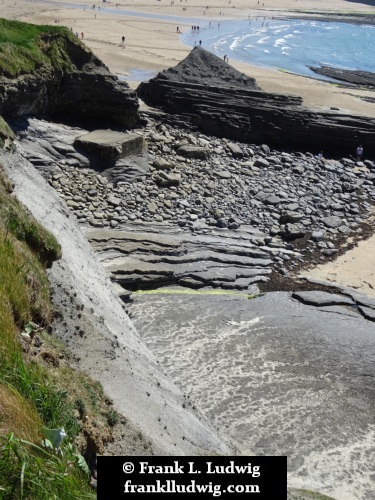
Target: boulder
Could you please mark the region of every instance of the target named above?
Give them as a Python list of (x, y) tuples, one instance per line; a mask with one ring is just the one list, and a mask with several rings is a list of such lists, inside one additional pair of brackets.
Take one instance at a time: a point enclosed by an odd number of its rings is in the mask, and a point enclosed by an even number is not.
[(209, 149), (205, 147), (196, 146), (188, 145), (183, 145), (185, 146), (180, 146), (177, 150), (177, 154), (181, 156), (186, 158), (203, 159), (207, 159), (209, 156)]
[(234, 158), (239, 158), (237, 159), (243, 158), (244, 154), (241, 148), (237, 144), (233, 143), (229, 143), (228, 142), (227, 147)]
[(284, 239), (288, 240), (292, 240), (296, 239), (305, 237), (305, 232), (304, 227), (299, 224), (295, 224), (289, 223), (283, 226), (280, 226), (280, 233), (279, 233)]
[(163, 171), (159, 171), (154, 173), (152, 177), (153, 177), (154, 182), (160, 186), (165, 187), (173, 186), (177, 186), (180, 184), (181, 180), (181, 174), (169, 173), (168, 174)]
[(113, 163), (120, 159), (124, 158), (128, 156), (137, 154), (142, 155), (145, 148), (145, 143), (143, 137), (137, 134), (131, 133), (124, 133), (111, 130), (95, 130), (79, 137), (74, 141), (74, 146), (82, 149), (86, 152), (97, 156), (104, 160), (107, 160)]

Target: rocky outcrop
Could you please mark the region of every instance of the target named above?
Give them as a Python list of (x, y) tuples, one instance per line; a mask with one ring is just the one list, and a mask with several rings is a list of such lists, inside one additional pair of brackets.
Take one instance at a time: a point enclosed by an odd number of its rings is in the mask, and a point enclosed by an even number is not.
[(243, 290), (250, 294), (260, 292), (254, 284), (268, 281), (273, 267), (273, 259), (277, 256), (298, 260), (302, 255), (285, 248), (281, 242), (272, 249), (265, 246), (259, 247), (263, 234), (252, 227), (245, 227), (235, 233), (229, 232), (222, 234), (219, 230), (204, 234), (195, 234), (179, 228), (172, 229), (168, 224), (136, 224), (128, 223), (126, 229), (118, 230), (82, 228), (85, 235), (97, 253), (112, 279), (126, 289), (155, 288), (170, 285), (177, 285), (194, 289), (206, 287), (222, 288), (228, 290)]
[(375, 88), (375, 73), (368, 72), (364, 71), (359, 71), (347, 70), (340, 68), (336, 68), (328, 66), (323, 65), (319, 67), (314, 67), (310, 66), (310, 69), (318, 74), (323, 75), (348, 84), (355, 86), (359, 86), (367, 88)]
[(57, 116), (78, 123), (89, 120), (94, 123), (100, 123), (101, 127), (115, 125), (125, 128), (131, 128), (139, 124), (138, 105), (138, 100), (135, 92), (131, 90), (126, 82), (119, 81), (100, 60), (71, 33), (67, 29), (66, 32), (57, 34), (47, 33), (40, 38), (40, 45), (47, 59), (49, 52), (57, 47), (64, 60), (63, 69), (54, 66), (54, 58), (39, 68), (31, 74), (23, 74), (16, 78), (6, 77), (3, 72), (0, 76), (0, 114), (6, 118), (31, 114), (39, 114)]
[[(274, 147), (312, 151), (324, 150), (333, 154), (352, 154), (360, 142), (365, 146), (367, 156), (375, 156), (375, 140), (373, 132), (375, 120), (371, 118), (347, 115), (336, 112), (316, 112), (303, 107), (301, 98), (268, 93), (262, 91), (239, 73), (228, 73), (228, 78), (218, 79), (218, 75), (225, 75), (225, 69), (229, 66), (216, 56), (205, 51), (200, 47), (195, 47), (187, 58), (174, 68), (161, 73), (148, 82), (144, 82), (137, 88), (137, 93), (147, 104), (159, 107), (172, 114), (182, 115), (183, 119), (199, 127), (204, 132), (218, 136), (249, 143), (266, 143)], [(182, 70), (194, 76), (194, 80), (180, 77)], [(198, 67), (197, 60), (204, 66)]]

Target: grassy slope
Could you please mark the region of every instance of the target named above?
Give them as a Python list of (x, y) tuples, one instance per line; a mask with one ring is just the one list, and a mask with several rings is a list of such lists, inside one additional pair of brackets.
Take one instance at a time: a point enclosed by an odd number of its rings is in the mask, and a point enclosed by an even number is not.
[[(60, 360), (68, 357), (55, 339), (45, 331), (53, 317), (49, 286), (45, 268), (61, 255), (61, 249), (55, 238), (36, 222), (30, 214), (11, 195), (12, 185), (0, 169), (0, 427), (0, 499), (27, 498), (50, 499), (94, 498), (88, 483), (88, 474), (80, 464), (80, 457), (71, 443), (82, 437), (80, 431), (87, 420), (94, 422), (96, 427), (110, 432), (110, 427), (116, 423), (116, 414), (111, 410), (100, 386), (81, 374), (73, 372), (68, 363)], [(67, 434), (62, 446), (63, 455), (41, 447), (42, 438), (41, 427), (54, 428), (64, 427)], [(30, 332), (30, 336), (25, 335), (25, 330)]]
[[(51, 66), (58, 70), (63, 70), (68, 71), (72, 68), (72, 64), (65, 50), (66, 39), (68, 39), (74, 44), (79, 45), (80, 41), (66, 28), (58, 26), (41, 26), (15, 21), (0, 19), (0, 74), (9, 77), (16, 77), (23, 74), (32, 72), (44, 65)], [(44, 42), (48, 37), (48, 43)]]

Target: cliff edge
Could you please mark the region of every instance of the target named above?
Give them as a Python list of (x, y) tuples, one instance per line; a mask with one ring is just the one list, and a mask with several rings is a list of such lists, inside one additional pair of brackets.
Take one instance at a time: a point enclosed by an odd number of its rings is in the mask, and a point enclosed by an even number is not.
[(129, 129), (139, 124), (138, 99), (135, 92), (131, 90), (126, 82), (119, 81), (99, 59), (68, 29), (57, 26), (38, 26), (20, 22), (0, 19), (0, 113), (5, 119), (23, 115), (34, 114), (54, 116), (76, 123), (84, 121), (98, 124), (102, 127), (111, 125)]

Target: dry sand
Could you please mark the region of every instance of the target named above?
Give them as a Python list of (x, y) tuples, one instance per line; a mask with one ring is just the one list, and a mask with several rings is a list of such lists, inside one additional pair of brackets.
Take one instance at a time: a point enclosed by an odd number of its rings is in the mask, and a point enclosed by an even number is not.
[[(43, 24), (54, 24), (56, 20), (80, 34), (84, 32), (84, 41), (107, 65), (115, 74), (127, 76), (138, 70), (147, 70), (155, 74), (161, 70), (175, 65), (189, 54), (191, 48), (182, 43), (176, 30), (178, 24), (181, 31), (190, 30), (192, 23), (191, 18), (218, 21), (235, 18), (243, 19), (267, 16), (298, 15), (296, 10), (318, 14), (349, 13), (375, 13), (375, 8), (364, 4), (342, 0), (268, 0), (263, 1), (250, 0), (122, 0), (105, 3), (91, 0), (68, 0), (67, 6), (87, 6), (80, 8), (66, 8), (61, 3), (18, 0), (3, 0), (1, 16)], [(366, 102), (357, 96), (374, 95), (370, 92), (339, 88), (335, 85), (305, 77), (288, 74), (275, 70), (251, 66), (230, 60), (234, 67), (255, 78), (262, 89), (269, 92), (299, 95), (303, 98), (305, 105), (320, 110), (326, 110), (332, 107), (351, 114), (360, 114), (375, 117), (375, 104)], [(167, 19), (144, 18), (105, 12), (107, 8), (115, 12), (126, 11), (157, 14)], [(177, 22), (167, 20), (168, 16), (176, 16), (187, 21)], [(130, 80), (129, 83), (134, 89), (140, 82)], [(121, 36), (126, 36), (125, 46), (121, 42)]]
[(348, 251), (344, 254), (333, 261), (315, 268), (305, 273), (307, 276), (331, 282), (335, 284), (347, 286), (375, 297), (375, 235), (367, 240), (362, 241), (353, 249)]
[[(0, 16), (42, 24), (55, 24), (56, 20), (80, 34), (84, 32), (84, 41), (105, 63), (115, 74), (127, 76), (141, 69), (149, 73), (146, 79), (161, 70), (175, 65), (189, 54), (190, 49), (180, 41), (176, 21), (168, 21), (168, 16), (176, 16), (182, 19), (177, 23), (181, 31), (190, 29), (192, 23), (191, 18), (218, 22), (227, 19), (266, 16), (298, 15), (297, 10), (321, 15), (339, 13), (375, 13), (375, 7), (349, 0), (268, 0), (262, 1), (250, 0), (121, 0), (105, 3), (91, 0), (69, 0), (65, 7), (62, 3), (17, 0), (2, 0)], [(330, 83), (239, 63), (231, 60), (232, 65), (246, 74), (256, 78), (258, 85), (265, 91), (302, 96), (305, 106), (319, 110), (337, 109), (341, 112), (375, 117), (375, 104), (364, 101), (361, 96), (374, 97), (374, 92), (340, 88)], [(309, 274), (319, 278), (341, 283), (375, 295), (375, 237), (363, 242), (332, 263), (317, 268)], [(166, 20), (104, 12), (109, 8), (117, 12), (122, 10), (143, 13), (151, 13), (164, 16)], [(133, 88), (137, 87), (139, 81), (128, 81)], [(125, 46), (121, 42), (121, 36), (126, 36)]]

